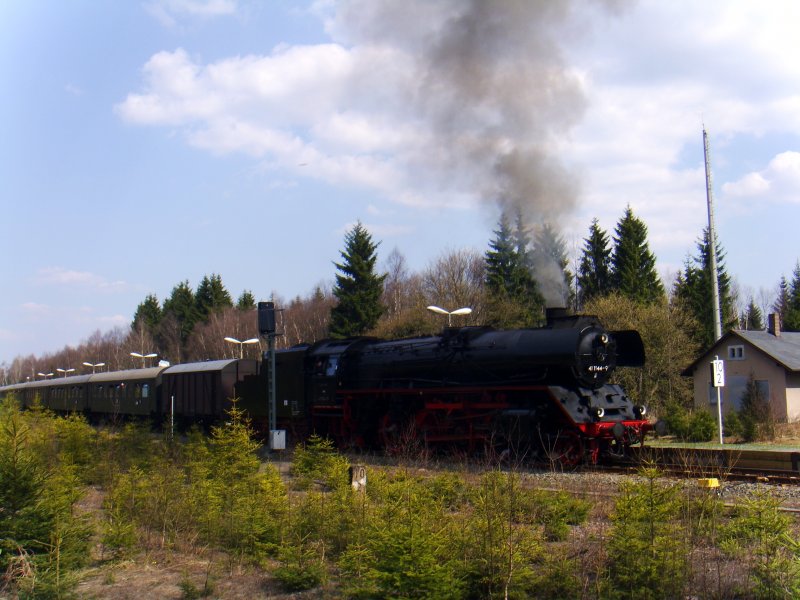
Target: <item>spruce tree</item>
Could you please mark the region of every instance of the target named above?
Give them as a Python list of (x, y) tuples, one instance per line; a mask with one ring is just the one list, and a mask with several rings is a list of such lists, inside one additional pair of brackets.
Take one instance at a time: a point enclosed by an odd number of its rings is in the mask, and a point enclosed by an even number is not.
[(615, 291), (637, 302), (644, 303), (651, 303), (663, 300), (665, 296), (664, 288), (656, 271), (656, 259), (649, 249), (647, 239), (647, 226), (635, 216), (629, 205), (616, 227), (614, 241), (615, 245), (612, 260), (612, 284)]
[(742, 325), (745, 330), (752, 331), (759, 331), (764, 330), (764, 324), (762, 312), (758, 306), (757, 306), (753, 297), (751, 297), (743, 319)]
[(607, 233), (599, 227), (598, 219), (594, 218), (590, 227), (589, 236), (584, 240), (585, 244), (579, 266), (578, 279), (579, 296), (581, 306), (585, 302), (593, 298), (606, 295), (611, 291), (611, 250), (609, 246), (609, 239)]
[(256, 301), (254, 296), (250, 290), (244, 290), (238, 299), (235, 307), (239, 310), (244, 311), (250, 310), (256, 308)]
[(156, 296), (152, 294), (148, 294), (142, 303), (138, 304), (131, 327), (134, 330), (138, 330), (139, 326), (144, 326), (148, 330), (151, 335), (155, 335), (158, 329), (162, 316), (162, 311)]
[(486, 279), (487, 288), (494, 294), (510, 294), (510, 290), (515, 289), (519, 258), (519, 254), (515, 249), (509, 222), (504, 213), (498, 223), (498, 229), (494, 231), (495, 237), (489, 244), (490, 249), (485, 253)]
[(800, 261), (798, 261), (793, 272), (793, 277), (788, 289), (786, 312), (782, 319), (783, 322), (782, 327), (787, 331), (800, 331)]
[(498, 229), (494, 231), (495, 236), (484, 256), (486, 271), (485, 283), (488, 296), (489, 314), (489, 322), (494, 325), (506, 327), (531, 326), (540, 322), (544, 301), (532, 272), (533, 262), (529, 248), (529, 239), (518, 214), (515, 231), (512, 232), (507, 216), (503, 213), (498, 224)]
[[(698, 255), (686, 261), (681, 279), (677, 280), (674, 288), (675, 296), (693, 316), (700, 328), (692, 333), (696, 341), (704, 348), (711, 346), (714, 341), (714, 310), (712, 288), (711, 258), (708, 229), (705, 228), (702, 239), (697, 242)], [(735, 308), (730, 288), (730, 278), (726, 271), (724, 260), (724, 252), (718, 242), (716, 251), (717, 259), (718, 285), (723, 333), (735, 327), (737, 321)]]
[(783, 320), (788, 312), (789, 306), (790, 291), (789, 284), (785, 276), (782, 276), (777, 287), (777, 296), (775, 301), (772, 306), (773, 311), (781, 316), (781, 320)]
[(341, 251), (342, 263), (334, 263), (339, 272), (336, 276), (336, 282), (333, 292), (338, 302), (331, 310), (330, 335), (337, 338), (343, 338), (362, 335), (375, 327), (384, 310), (381, 300), (386, 274), (378, 275), (375, 271), (377, 259), (376, 251), (379, 244), (373, 242), (370, 234), (359, 221), (345, 236), (345, 249)]
[(180, 331), (181, 344), (185, 344), (195, 325), (199, 318), (196, 307), (195, 296), (187, 279), (174, 287), (170, 295), (165, 301), (163, 307), (163, 317), (172, 316), (178, 324)]
[(233, 302), (229, 293), (222, 282), (220, 274), (213, 274), (210, 276), (204, 276), (195, 293), (195, 304), (199, 320), (206, 320), (211, 313), (220, 311), (233, 306)]

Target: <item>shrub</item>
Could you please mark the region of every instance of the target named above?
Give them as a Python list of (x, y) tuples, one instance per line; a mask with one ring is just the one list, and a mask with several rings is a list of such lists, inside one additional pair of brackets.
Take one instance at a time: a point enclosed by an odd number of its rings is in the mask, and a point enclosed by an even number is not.
[(680, 522), (681, 500), (678, 487), (666, 485), (657, 481), (659, 474), (654, 470), (648, 469), (642, 472), (646, 479), (643, 483), (627, 482), (623, 484), (612, 515), (612, 529), (608, 544), (609, 578), (606, 598), (668, 600), (681, 597), (688, 578), (686, 567), (687, 562), (686, 551), (681, 541), (682, 529)]
[(663, 411), (663, 420), (667, 426), (668, 433), (680, 440), (686, 439), (689, 428), (689, 422), (690, 412), (684, 405), (676, 401), (668, 402)]
[(723, 426), (724, 436), (739, 437), (743, 435), (743, 423), (738, 413), (734, 411), (730, 412), (724, 417)]
[(0, 571), (6, 573), (6, 580), (16, 587), (20, 596), (32, 595), (35, 587), (37, 596), (63, 597), (70, 594), (72, 588), (77, 582), (74, 572), (87, 561), (91, 530), (85, 520), (74, 516), (73, 509), (81, 494), (81, 487), (73, 468), (47, 462), (53, 456), (42, 456), (39, 451), (42, 431), (48, 431), (52, 423), (43, 423), (41, 414), (23, 414), (13, 401), (6, 400), (0, 409)]
[(742, 425), (742, 436), (745, 441), (768, 440), (774, 439), (775, 433), (774, 423), (769, 404), (769, 399), (765, 397), (755, 380), (754, 375), (751, 374), (742, 397), (739, 415)]
[(335, 450), (333, 442), (329, 439), (312, 434), (304, 445), (298, 445), (295, 449), (291, 470), (296, 479), (297, 486), (301, 489), (307, 489), (313, 482), (317, 481), (333, 489), (348, 485), (349, 481), (348, 474), (349, 462)]
[(280, 563), (272, 572), (273, 575), (287, 592), (296, 592), (308, 590), (318, 586), (327, 580), (327, 570), (324, 558), (324, 552), (321, 551), (320, 544), (308, 538), (297, 538), (281, 544), (278, 555)]
[(717, 430), (717, 422), (710, 412), (705, 410), (694, 410), (689, 417), (688, 427), (686, 434), (686, 440), (692, 442), (707, 442), (713, 438)]
[(735, 508), (731, 519), (721, 530), (721, 547), (728, 555), (748, 559), (752, 590), (743, 590), (743, 596), (780, 600), (784, 599), (788, 600), (800, 597), (800, 547), (793, 534), (791, 517), (779, 511), (780, 503), (764, 491), (746, 500)]

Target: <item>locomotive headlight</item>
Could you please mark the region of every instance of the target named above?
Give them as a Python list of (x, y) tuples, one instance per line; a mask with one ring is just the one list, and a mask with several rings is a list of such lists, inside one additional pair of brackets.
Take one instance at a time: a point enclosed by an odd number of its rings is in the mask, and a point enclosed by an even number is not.
[(599, 419), (603, 417), (604, 415), (604, 409), (601, 407), (596, 406), (591, 408), (591, 413), (595, 418)]
[(604, 333), (599, 336), (600, 343), (604, 345), (607, 345), (609, 341), (609, 337), (608, 334)]
[(647, 412), (646, 406), (642, 405), (638, 405), (634, 407), (634, 413), (640, 418), (645, 416)]

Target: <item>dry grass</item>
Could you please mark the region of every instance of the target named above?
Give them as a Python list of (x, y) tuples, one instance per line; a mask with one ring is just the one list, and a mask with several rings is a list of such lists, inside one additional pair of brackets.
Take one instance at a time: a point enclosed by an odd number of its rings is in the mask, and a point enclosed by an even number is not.
[(777, 423), (775, 426), (775, 433), (776, 435), (775, 442), (782, 445), (796, 445), (800, 446), (800, 422), (796, 422), (792, 423)]

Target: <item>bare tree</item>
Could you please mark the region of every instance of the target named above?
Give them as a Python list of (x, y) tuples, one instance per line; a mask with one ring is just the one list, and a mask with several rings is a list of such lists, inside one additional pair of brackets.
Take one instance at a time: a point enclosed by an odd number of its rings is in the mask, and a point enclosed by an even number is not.
[(298, 297), (291, 301), (283, 313), (282, 321), (284, 334), (278, 341), (278, 347), (287, 347), (304, 342), (311, 343), (327, 336), (331, 308), (335, 302), (335, 298), (329, 288), (320, 285), (308, 296), (304, 298)]
[(449, 252), (442, 255), (422, 273), (422, 290), (428, 303), (437, 305), (447, 310), (452, 310), (463, 307), (470, 307), (474, 312), (462, 322), (466, 324), (485, 322), (485, 293), (484, 289), (485, 271), (485, 264), (483, 256), (475, 250), (464, 249)]

